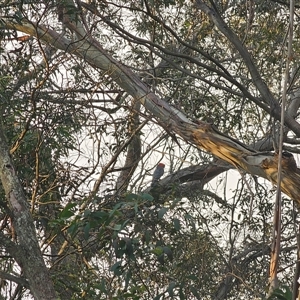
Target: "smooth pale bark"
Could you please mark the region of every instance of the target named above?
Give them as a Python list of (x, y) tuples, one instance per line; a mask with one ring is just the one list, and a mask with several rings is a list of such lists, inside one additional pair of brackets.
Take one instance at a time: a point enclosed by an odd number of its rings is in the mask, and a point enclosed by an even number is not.
[[(144, 105), (146, 109), (152, 113), (161, 125), (169, 132), (175, 132), (188, 142), (211, 153), (242, 171), (265, 178), (275, 184), (277, 183), (277, 169), (278, 155), (273, 153), (265, 152), (261, 153), (249, 148), (238, 141), (223, 134), (215, 129), (213, 125), (200, 121), (194, 122), (190, 120), (182, 113), (152, 93), (132, 71), (115, 60), (102, 48), (100, 44), (87, 33), (82, 37), (82, 26), (76, 27), (73, 23), (66, 25), (81, 39), (76, 42), (70, 40), (52, 30), (41, 25), (37, 25), (24, 20), (19, 24), (12, 19), (6, 18), (6, 29), (15, 29), (39, 38), (40, 40), (68, 53), (71, 53), (83, 59), (91, 65), (104, 71), (106, 75), (110, 76), (115, 82), (129, 94)], [(297, 167), (292, 155), (284, 155), (282, 159), (282, 177), (281, 188), (283, 192), (300, 204), (300, 171)]]

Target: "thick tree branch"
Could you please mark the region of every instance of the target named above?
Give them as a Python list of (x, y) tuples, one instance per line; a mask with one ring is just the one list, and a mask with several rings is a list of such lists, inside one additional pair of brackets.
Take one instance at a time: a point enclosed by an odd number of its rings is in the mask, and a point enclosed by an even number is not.
[(236, 283), (244, 278), (244, 276), (247, 272), (249, 265), (259, 257), (269, 254), (270, 250), (270, 246), (265, 243), (254, 245), (250, 245), (241, 253), (233, 257), (227, 267), (224, 273), (226, 276), (219, 284), (214, 295), (214, 299), (221, 300), (226, 299), (228, 295)]
[(140, 102), (134, 102), (132, 106), (132, 110), (129, 116), (128, 125), (128, 132), (131, 136), (131, 141), (128, 146), (126, 158), (125, 163), (119, 176), (117, 182), (117, 188), (118, 192), (126, 191), (131, 178), (138, 165), (140, 159), (141, 151), (141, 145), (140, 132), (136, 130), (139, 128), (139, 122)]
[(6, 273), (2, 271), (0, 271), (0, 278), (7, 280), (12, 281), (20, 285), (25, 287), (26, 288), (30, 288), (29, 284), (28, 284), (27, 280), (23, 279), (24, 278), (17, 277), (13, 275)]
[(196, 6), (202, 10), (203, 12), (207, 14), (212, 21), (217, 27), (228, 39), (236, 48), (239, 52), (244, 61), (248, 68), (254, 82), (263, 97), (268, 104), (275, 109), (279, 109), (279, 106), (277, 102), (274, 98), (264, 81), (262, 80), (261, 76), (256, 67), (254, 63), (250, 54), (246, 48), (242, 43), (238, 37), (229, 27), (223, 20), (216, 10), (208, 6), (201, 0), (196, 0)]
[(0, 233), (0, 239), (2, 246), (4, 246), (6, 250), (16, 261), (19, 265), (21, 264), (22, 260), (22, 252), (19, 246), (15, 243), (3, 233), (1, 231)]
[[(215, 60), (207, 54), (192, 46), (184, 42), (176, 36), (175, 32), (174, 32), (165, 24), (155, 16), (150, 16), (156, 21), (166, 28), (167, 28), (178, 41), (181, 44), (190, 49), (200, 53), (205, 57), (212, 61), (217, 67), (217, 68), (211, 66), (202, 62), (194, 57), (184, 54), (178, 51), (172, 51), (160, 45), (145, 39), (137, 37), (116, 24), (108, 20), (101, 15), (97, 14), (99, 16), (116, 32), (123, 38), (128, 40), (132, 43), (141, 44), (148, 48), (154, 53), (176, 69), (189, 76), (193, 78), (197, 78), (204, 82), (208, 83), (216, 88), (225, 90), (230, 91), (226, 86), (221, 86), (213, 82), (209, 81), (205, 78), (191, 72), (186, 69), (181, 67), (175, 62), (170, 59), (166, 58), (165, 55), (169, 55), (173, 57), (184, 59), (200, 67), (201, 68), (206, 69), (224, 78), (229, 82), (236, 86), (242, 93), (245, 96), (260, 107), (269, 113), (272, 113), (268, 105), (262, 102), (259, 98), (255, 97), (240, 83), (223, 67)], [(280, 114), (276, 114), (275, 117), (280, 121)], [(231, 94), (236, 94), (238, 93), (230, 89)], [(158, 49), (158, 51), (153, 49)]]
[[(262, 78), (250, 54), (238, 37), (229, 27), (223, 20), (219, 14), (212, 8), (207, 6), (204, 2), (200, 0), (196, 0), (196, 6), (209, 16), (212, 21), (218, 28), (228, 39), (235, 47), (238, 51), (243, 59), (251, 75), (253, 82), (263, 97), (265, 103), (270, 105), (271, 115), (275, 116), (277, 120), (280, 120), (281, 109), (278, 103), (270, 91), (268, 87)], [(296, 122), (292, 116), (286, 113), (285, 116), (285, 122), (291, 130), (293, 130), (300, 137), (300, 124)]]
[[(93, 66), (102, 70), (109, 76), (122, 88), (129, 94), (144, 105), (147, 110), (151, 112), (163, 127), (168, 131), (172, 131), (183, 137), (187, 142), (205, 150), (236, 167), (246, 172), (266, 178), (274, 184), (277, 182), (277, 165), (278, 155), (271, 153), (261, 153), (249, 148), (238, 141), (227, 136), (221, 133), (210, 124), (200, 121), (197, 123), (191, 121), (181, 112), (172, 107), (166, 102), (157, 97), (154, 93), (150, 92), (146, 85), (142, 83), (136, 74), (112, 58), (101, 46), (97, 41), (90, 36), (82, 36), (80, 41), (76, 42), (69, 40), (50, 29), (39, 25), (34, 25), (24, 20), (20, 23), (13, 21), (13, 19), (6, 18), (6, 27), (9, 29), (15, 29), (33, 35), (47, 43), (51, 43), (55, 47), (82, 58)], [(285, 155), (282, 162), (283, 178), (281, 185), (281, 189), (289, 196), (300, 203), (300, 173), (292, 156)], [(300, 134), (300, 130), (298, 122), (295, 131)], [(81, 30), (77, 30), (77, 35), (80, 35)], [(71, 29), (76, 31), (73, 25)]]

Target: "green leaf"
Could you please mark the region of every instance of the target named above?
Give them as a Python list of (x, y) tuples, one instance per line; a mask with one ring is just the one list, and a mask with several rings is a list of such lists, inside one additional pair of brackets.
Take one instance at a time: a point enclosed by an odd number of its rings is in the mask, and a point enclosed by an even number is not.
[(85, 210), (83, 215), (85, 216), (83, 217), (87, 217), (91, 214), (91, 210), (89, 209), (87, 209)]
[(174, 296), (174, 292), (173, 291), (176, 286), (176, 283), (173, 281), (171, 282), (170, 283), (167, 290), (171, 298), (172, 297)]
[(152, 250), (152, 254), (153, 253), (158, 256), (164, 253), (163, 247), (159, 246), (155, 248)]
[(168, 208), (165, 207), (161, 208), (158, 212), (158, 218), (161, 219), (162, 219), (164, 215), (168, 210)]
[(132, 274), (130, 270), (127, 272), (126, 271), (125, 280), (125, 286), (124, 290), (126, 290), (127, 289), (132, 276)]
[(121, 268), (122, 261), (120, 261), (116, 262), (112, 267), (111, 265), (110, 271), (114, 272), (114, 274), (118, 276), (122, 274), (122, 266)]
[(122, 225), (120, 224), (115, 224), (113, 228), (113, 230), (118, 231), (120, 231), (122, 229)]
[(127, 194), (125, 198), (125, 199), (127, 202), (135, 200), (136, 200), (140, 197), (136, 194), (130, 193), (131, 194)]
[(198, 279), (198, 277), (196, 275), (192, 274), (190, 275), (188, 275), (187, 278), (193, 280), (193, 281), (197, 281)]
[(84, 238), (87, 240), (89, 238), (89, 234), (91, 226), (90, 221), (89, 224), (88, 222), (84, 228)]
[(272, 294), (268, 299), (269, 300), (273, 299), (286, 300), (292, 300), (292, 293), (289, 287), (285, 285), (281, 286), (283, 287), (274, 290)]
[(107, 218), (108, 217), (108, 213), (103, 211), (94, 211), (96, 212), (92, 212), (91, 215), (92, 218), (99, 219)]
[(173, 259), (173, 253), (171, 249), (169, 247), (165, 246), (163, 248), (163, 252), (167, 255), (170, 261), (174, 260)]
[(193, 294), (197, 299), (201, 299), (199, 294), (197, 290), (194, 288), (196, 287), (190, 286), (190, 289)]
[(119, 210), (122, 205), (122, 203), (117, 203), (114, 207), (110, 212), (109, 215), (110, 217), (116, 215), (120, 215), (122, 214)]
[(133, 251), (134, 253), (134, 251), (131, 239), (127, 238), (125, 239), (126, 245), (126, 254), (132, 259), (134, 259)]
[(75, 213), (71, 210), (78, 205), (74, 203), (71, 203), (67, 204), (61, 212), (60, 211), (59, 218), (62, 218), (67, 219), (73, 216), (74, 214)]
[(152, 195), (145, 193), (141, 195), (142, 199), (148, 201), (153, 201), (154, 197)]
[(147, 244), (149, 244), (150, 240), (151, 240), (152, 234), (151, 230), (147, 230), (144, 232), (144, 236), (143, 236), (146, 243)]
[(69, 228), (68, 229), (68, 233), (72, 236), (74, 236), (78, 229), (78, 224), (77, 222), (73, 222)]
[(173, 221), (174, 227), (176, 231), (179, 231), (181, 228), (180, 220), (176, 218), (174, 218)]
[(164, 258), (164, 254), (162, 254), (158, 256), (157, 259), (163, 266), (165, 262)]

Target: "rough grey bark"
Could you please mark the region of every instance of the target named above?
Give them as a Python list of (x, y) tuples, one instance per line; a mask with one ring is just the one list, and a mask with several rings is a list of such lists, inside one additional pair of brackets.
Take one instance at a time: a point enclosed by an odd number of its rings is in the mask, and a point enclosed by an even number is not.
[(123, 192), (127, 190), (130, 180), (132, 176), (138, 165), (141, 153), (141, 145), (140, 132), (138, 131), (139, 125), (140, 102), (133, 101), (132, 110), (128, 118), (128, 133), (132, 136), (128, 137), (131, 139), (127, 149), (126, 159), (119, 176), (116, 185), (118, 194)]
[(17, 253), (13, 249), (12, 245), (8, 248), (22, 269), (27, 280), (31, 291), (35, 299), (43, 299), (48, 300), (58, 299), (50, 276), (43, 259), (36, 235), (34, 224), (25, 195), (14, 168), (4, 134), (3, 129), (0, 127), (0, 177), (7, 199), (11, 214), (12, 225), (16, 233), (16, 245)]

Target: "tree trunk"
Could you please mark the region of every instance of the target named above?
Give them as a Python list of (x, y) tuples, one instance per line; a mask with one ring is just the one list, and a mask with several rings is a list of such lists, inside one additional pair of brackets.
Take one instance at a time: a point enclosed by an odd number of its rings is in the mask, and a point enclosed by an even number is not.
[(37, 239), (33, 220), (29, 210), (29, 206), (21, 185), (16, 174), (9, 154), (9, 150), (6, 141), (2, 128), (0, 128), (0, 175), (2, 184), (8, 201), (11, 214), (12, 224), (16, 233), (18, 253), (18, 258), (16, 260), (22, 269), (24, 273), (25, 278), (28, 279), (30, 289), (35, 299), (42, 299), (48, 300), (58, 299), (48, 270), (43, 259)]

